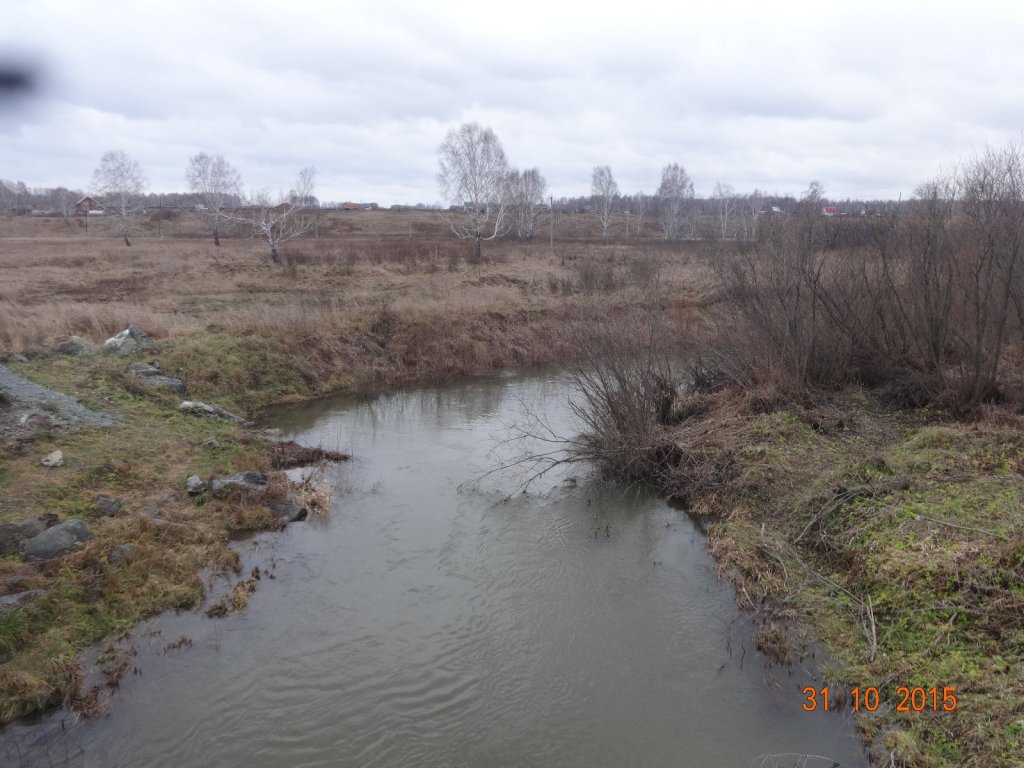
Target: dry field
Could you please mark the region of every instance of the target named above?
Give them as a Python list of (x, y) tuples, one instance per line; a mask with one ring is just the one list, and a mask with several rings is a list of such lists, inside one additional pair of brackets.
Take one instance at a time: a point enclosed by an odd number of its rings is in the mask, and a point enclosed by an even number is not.
[(570, 239), (594, 227), (585, 217), (565, 215), (559, 223), (555, 243), (502, 241), (485, 244), (483, 264), (467, 264), (472, 244), (449, 236), (437, 212), (365, 212), (324, 213), (318, 237), (289, 242), (281, 252), (287, 266), (274, 266), (259, 241), (230, 236), (219, 249), (203, 234), (202, 221), (194, 214), (179, 215), (175, 220), (151, 222), (130, 248), (104, 231), (106, 221), (74, 222), (28, 218), (0, 220), (0, 354), (43, 352), (72, 334), (98, 343), (134, 322), (158, 340), (176, 340), (193, 347), (203, 336), (235, 339), (258, 336), (289, 345), (308, 390), (285, 393), (289, 397), (366, 384), (367, 369), (379, 384), (443, 378), (508, 366), (538, 364), (572, 357), (557, 333), (568, 322), (611, 311), (627, 311), (654, 296), (669, 302), (682, 318), (698, 294), (702, 275), (690, 253), (655, 240), (616, 242)]

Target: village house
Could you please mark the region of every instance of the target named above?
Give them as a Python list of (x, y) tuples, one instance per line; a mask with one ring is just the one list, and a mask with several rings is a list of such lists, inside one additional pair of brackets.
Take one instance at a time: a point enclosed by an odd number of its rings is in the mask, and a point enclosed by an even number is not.
[(74, 206), (74, 215), (79, 216), (102, 214), (104, 211), (103, 206), (87, 195), (77, 202)]

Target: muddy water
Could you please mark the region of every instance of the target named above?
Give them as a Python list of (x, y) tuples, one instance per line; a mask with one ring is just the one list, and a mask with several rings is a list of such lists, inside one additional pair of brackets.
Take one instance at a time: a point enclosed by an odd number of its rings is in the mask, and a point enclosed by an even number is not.
[[(496, 462), (488, 453), (528, 404), (541, 409), (556, 430), (567, 424), (564, 383), (554, 379), (513, 379), (384, 396), (368, 401), (338, 400), (276, 411), (268, 421), (299, 441), (351, 451), (357, 459), (328, 473), (336, 495), (331, 517), (290, 526), (283, 535), (246, 543), (246, 557), (268, 569), (245, 613), (213, 621), (199, 615), (172, 617), (155, 630), (138, 632), (140, 675), (129, 676), (107, 718), (66, 727), (60, 749), (84, 766), (416, 766), (856, 766), (866, 764), (847, 718), (802, 712), (800, 688), (814, 681), (810, 671), (767, 671), (750, 640), (750, 620), (737, 613), (731, 588), (717, 580), (701, 535), (686, 517), (652, 495), (588, 481), (581, 467), (546, 476), (520, 494), (515, 476), (500, 472), (468, 484)], [(181, 633), (192, 647), (165, 649)]]

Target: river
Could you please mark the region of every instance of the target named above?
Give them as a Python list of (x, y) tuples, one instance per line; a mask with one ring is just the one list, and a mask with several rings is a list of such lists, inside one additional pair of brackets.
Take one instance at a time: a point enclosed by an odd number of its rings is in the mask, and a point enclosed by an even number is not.
[[(47, 742), (48, 761), (63, 754), (71, 766), (275, 767), (280, 766), (436, 767), (447, 766), (861, 766), (867, 763), (847, 715), (803, 712), (801, 689), (816, 682), (812, 670), (767, 669), (751, 641), (751, 619), (737, 610), (731, 585), (717, 579), (702, 536), (690, 519), (646, 490), (622, 488), (589, 478), (583, 466), (561, 467), (521, 490), (522, 472), (490, 471), (520, 446), (495, 447), (529, 411), (542, 414), (555, 431), (571, 430), (564, 378), (533, 376), (387, 394), (370, 399), (334, 399), (275, 410), (264, 420), (300, 442), (350, 451), (355, 459), (327, 470), (335, 501), (332, 513), (241, 544), (247, 563), (257, 563), (265, 573), (245, 612), (214, 620), (197, 613), (168, 617), (137, 631), (139, 674), (127, 676), (108, 716), (65, 726), (60, 740)], [(192, 645), (168, 650), (168, 642), (183, 634)]]

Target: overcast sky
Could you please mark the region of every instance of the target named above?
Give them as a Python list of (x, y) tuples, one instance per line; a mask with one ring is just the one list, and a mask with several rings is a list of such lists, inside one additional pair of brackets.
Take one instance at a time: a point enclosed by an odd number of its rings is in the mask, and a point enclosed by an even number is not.
[(221, 153), (241, 172), (247, 188), (286, 190), (304, 165), (317, 168), (320, 199), (412, 203), (438, 201), (437, 149), (449, 129), (473, 119), (496, 130), (511, 164), (540, 168), (555, 196), (588, 194), (593, 166), (609, 164), (623, 192), (656, 190), (663, 165), (677, 161), (690, 172), (698, 194), (710, 194), (717, 180), (737, 189), (797, 194), (819, 179), (831, 198), (908, 196), (918, 184), (986, 145), (1020, 140), (1024, 122), (1024, 3), (725, 2), (449, 2), (440, 3), (181, 0), (137, 3), (4, 0), (0, 29), (0, 55), (42, 62), (48, 85), (27, 109), (0, 101), (0, 178), (25, 181), (29, 185), (86, 188), (104, 150), (121, 148), (141, 163), (152, 192), (183, 191), (185, 165), (196, 152)]

